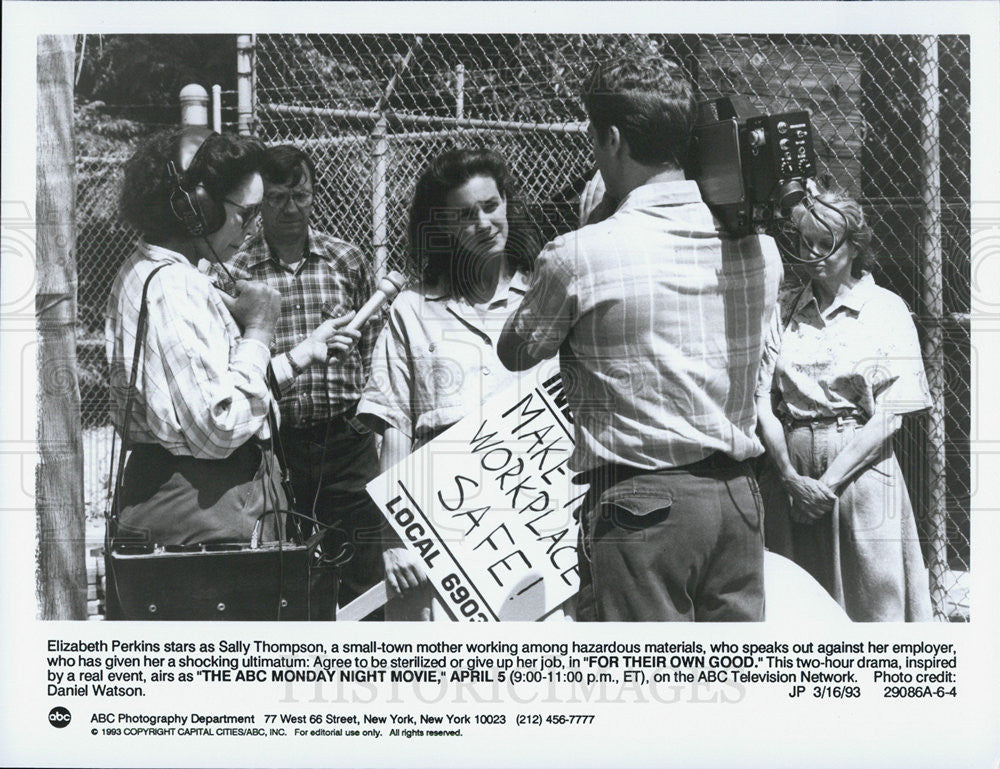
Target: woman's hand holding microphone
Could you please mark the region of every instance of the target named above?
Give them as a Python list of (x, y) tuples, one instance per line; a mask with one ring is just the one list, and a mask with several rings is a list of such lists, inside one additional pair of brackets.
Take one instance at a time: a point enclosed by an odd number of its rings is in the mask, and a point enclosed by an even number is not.
[[(290, 350), (288, 355), (295, 367), (300, 370), (331, 360), (342, 360), (360, 339), (362, 327), (387, 301), (391, 301), (405, 285), (405, 280), (400, 273), (392, 271), (381, 280), (374, 294), (357, 313), (353, 311), (334, 317), (324, 309), (325, 320), (302, 341)], [(235, 285), (235, 296), (220, 290), (219, 295), (243, 331), (244, 337), (257, 339), (266, 345), (270, 345), (281, 309), (281, 295), (277, 290), (258, 281), (236, 280)]]

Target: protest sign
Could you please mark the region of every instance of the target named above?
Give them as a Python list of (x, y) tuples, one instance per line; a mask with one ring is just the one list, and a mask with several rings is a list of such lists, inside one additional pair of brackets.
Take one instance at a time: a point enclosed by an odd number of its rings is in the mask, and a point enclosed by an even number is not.
[(368, 485), (368, 490), (398, 535), (420, 558), (443, 604), (455, 619), (469, 621), (537, 620), (555, 609), (576, 593), (579, 581), (576, 545), (578, 526), (573, 514), (587, 488), (572, 483), (568, 463), (573, 447), (572, 425), (557, 368), (551, 361), (524, 375), (515, 385), (487, 400), (482, 409), (462, 420)]

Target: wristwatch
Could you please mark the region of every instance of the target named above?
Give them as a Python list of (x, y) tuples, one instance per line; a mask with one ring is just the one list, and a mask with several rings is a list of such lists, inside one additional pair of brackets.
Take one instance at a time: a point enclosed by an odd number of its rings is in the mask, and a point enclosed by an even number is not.
[(287, 360), (291, 368), (293, 374), (296, 378), (303, 373), (305, 369), (296, 363), (292, 356), (290, 351), (285, 353), (286, 360)]

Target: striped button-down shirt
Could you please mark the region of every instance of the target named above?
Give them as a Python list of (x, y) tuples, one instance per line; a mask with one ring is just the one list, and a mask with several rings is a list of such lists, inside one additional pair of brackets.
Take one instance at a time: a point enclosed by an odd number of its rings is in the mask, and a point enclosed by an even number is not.
[(134, 442), (158, 443), (174, 454), (207, 459), (223, 459), (254, 436), (265, 438), (268, 434), (267, 417), (272, 398), (264, 380), (270, 354), (263, 343), (242, 337), (238, 326), (212, 284), (212, 279), (195, 268), (183, 255), (142, 242), (117, 272), (108, 301), (105, 340), (110, 369), (112, 418), (120, 431), (131, 369), (143, 286), (152, 269), (165, 265), (151, 281), (147, 298), (148, 319), (128, 436)]
[[(342, 315), (360, 308), (375, 291), (376, 283), (370, 264), (359, 249), (346, 242), (310, 229), (304, 260), (292, 269), (271, 252), (261, 229), (239, 251), (230, 268), (234, 276), (264, 282), (279, 291), (282, 297), (282, 308), (271, 347), (275, 360), (275, 372), (282, 378), (280, 369), (287, 366), (282, 355), (300, 342), (327, 317)], [(313, 365), (281, 391), (280, 408), (284, 422), (301, 427), (317, 424), (352, 410), (361, 396), (374, 344), (382, 325), (382, 316), (376, 316), (363, 327), (361, 340), (343, 360), (331, 362), (329, 366)]]
[(565, 389), (574, 418), (577, 440), (571, 466), (581, 472), (610, 462), (648, 470), (665, 469), (695, 462), (718, 450), (740, 461), (764, 451), (755, 433), (756, 417), (754, 398), (765, 333), (775, 308), (782, 269), (778, 250), (770, 237), (729, 238), (721, 234), (694, 181), (647, 184), (632, 191), (610, 218), (556, 239), (543, 250), (536, 265), (534, 279), (516, 315), (514, 329), (536, 357), (548, 357), (559, 351)]

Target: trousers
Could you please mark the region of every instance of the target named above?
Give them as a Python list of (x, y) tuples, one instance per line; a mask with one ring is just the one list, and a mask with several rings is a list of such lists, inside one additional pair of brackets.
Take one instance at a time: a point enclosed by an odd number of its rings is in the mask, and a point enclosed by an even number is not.
[(764, 612), (763, 577), (763, 509), (755, 479), (748, 462), (737, 462), (717, 453), (704, 460), (679, 468), (650, 472), (610, 465), (584, 475), (591, 485), (584, 502), (580, 556), (581, 577), (579, 619), (605, 621), (763, 621)]
[[(900, 466), (894, 454), (889, 450), (851, 480), (841, 492), (834, 511), (814, 522), (801, 524), (788, 517), (789, 498), (773, 469), (761, 476), (766, 506), (768, 547), (797, 562), (821, 583), (854, 621), (927, 621), (932, 619), (928, 574), (921, 550), (916, 521)], [(790, 458), (798, 473), (819, 478), (836, 456), (852, 440), (860, 425), (852, 420), (844, 424), (804, 422), (785, 426), (785, 436)]]
[(330, 528), (321, 545), (327, 554), (349, 559), (341, 569), (340, 596), (339, 602), (342, 607), (383, 579), (381, 536), (382, 514), (366, 491), (366, 484), (378, 474), (378, 460), (374, 436), (350, 418), (337, 417), (330, 421), (306, 427), (281, 426), (281, 435), (290, 474), (298, 512), (316, 519)]

